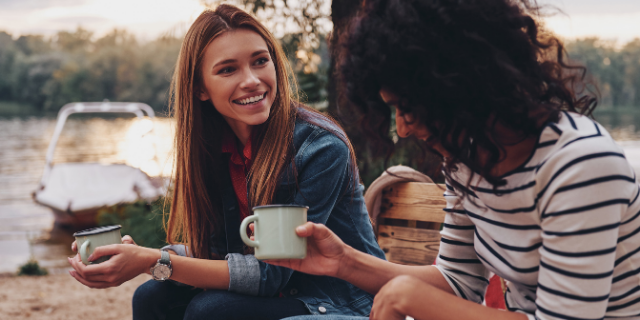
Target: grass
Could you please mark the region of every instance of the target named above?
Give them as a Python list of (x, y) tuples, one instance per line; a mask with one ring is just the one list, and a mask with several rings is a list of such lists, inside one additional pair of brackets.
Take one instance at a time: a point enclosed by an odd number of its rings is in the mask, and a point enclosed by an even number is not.
[(23, 265), (19, 267), (18, 274), (18, 276), (40, 276), (49, 274), (47, 270), (39, 266), (38, 262), (34, 259), (33, 258)]

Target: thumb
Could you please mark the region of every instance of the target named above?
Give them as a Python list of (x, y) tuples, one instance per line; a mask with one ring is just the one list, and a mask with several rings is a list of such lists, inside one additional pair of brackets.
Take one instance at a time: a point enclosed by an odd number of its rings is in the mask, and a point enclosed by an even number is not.
[(303, 225), (296, 228), (297, 234), (302, 237), (311, 237), (316, 240), (323, 240), (331, 237), (335, 234), (324, 225), (310, 222)]
[(95, 248), (94, 252), (88, 257), (88, 261), (93, 261), (99, 258), (104, 256), (108, 256), (117, 254), (121, 252), (120, 247), (120, 245), (115, 244), (113, 245), (108, 245)]

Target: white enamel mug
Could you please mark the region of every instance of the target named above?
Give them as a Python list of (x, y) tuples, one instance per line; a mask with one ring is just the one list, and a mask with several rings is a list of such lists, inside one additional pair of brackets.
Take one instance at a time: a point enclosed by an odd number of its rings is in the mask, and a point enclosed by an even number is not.
[[(245, 218), (242, 222), (240, 228), (240, 234), (243, 242), (247, 245), (255, 248), (255, 257), (260, 260), (273, 259), (302, 259), (306, 257), (306, 238), (299, 237), (294, 230), (307, 222), (307, 206), (288, 204), (272, 205), (258, 206), (253, 208), (254, 215)], [(246, 231), (248, 226), (251, 222), (254, 222), (254, 236), (255, 240), (251, 240), (248, 236)]]

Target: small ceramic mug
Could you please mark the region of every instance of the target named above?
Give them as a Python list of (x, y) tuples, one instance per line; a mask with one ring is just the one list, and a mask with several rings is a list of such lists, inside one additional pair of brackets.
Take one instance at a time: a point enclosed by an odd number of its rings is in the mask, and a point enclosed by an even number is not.
[[(240, 234), (243, 242), (247, 245), (255, 248), (255, 257), (260, 260), (273, 259), (302, 259), (306, 257), (306, 238), (299, 237), (295, 231), (296, 227), (307, 223), (307, 206), (283, 204), (284, 205), (269, 205), (254, 207), (253, 209), (254, 215), (245, 218), (242, 222), (240, 228)], [(254, 235), (255, 241), (250, 239), (247, 234), (247, 226), (254, 221)]]
[(108, 260), (111, 256), (104, 256), (91, 262), (88, 261), (88, 257), (94, 252), (95, 248), (102, 246), (113, 244), (120, 244), (122, 243), (120, 230), (122, 226), (118, 225), (114, 225), (112, 226), (105, 226), (87, 229), (85, 230), (79, 231), (73, 234), (76, 240), (77, 247), (82, 261), (85, 265), (96, 264), (101, 263)]

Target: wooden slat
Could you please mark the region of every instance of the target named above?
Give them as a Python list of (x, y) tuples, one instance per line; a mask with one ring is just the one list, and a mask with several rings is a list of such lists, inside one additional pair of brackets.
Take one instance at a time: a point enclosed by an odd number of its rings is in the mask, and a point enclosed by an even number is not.
[(441, 223), (444, 222), (445, 212), (442, 211), (443, 207), (436, 207), (420, 206), (416, 205), (412, 206), (408, 205), (394, 205), (379, 214), (379, 218), (386, 218), (397, 219), (412, 220), (428, 222), (437, 222)]
[(383, 196), (379, 218), (385, 218), (411, 220), (443, 223), (445, 214), (442, 210), (446, 205), (443, 195), (444, 191), (444, 186), (431, 183), (402, 182), (393, 185), (383, 191)]
[(439, 199), (443, 200), (443, 196), (445, 189), (445, 185), (441, 184), (428, 183), (412, 182), (399, 182), (385, 189), (384, 194), (395, 197), (422, 198), (426, 197), (429, 198)]
[(437, 256), (440, 242), (440, 232), (437, 230), (431, 230), (392, 226), (378, 225), (378, 243), (385, 253), (386, 257), (389, 261), (406, 265), (431, 265)]

